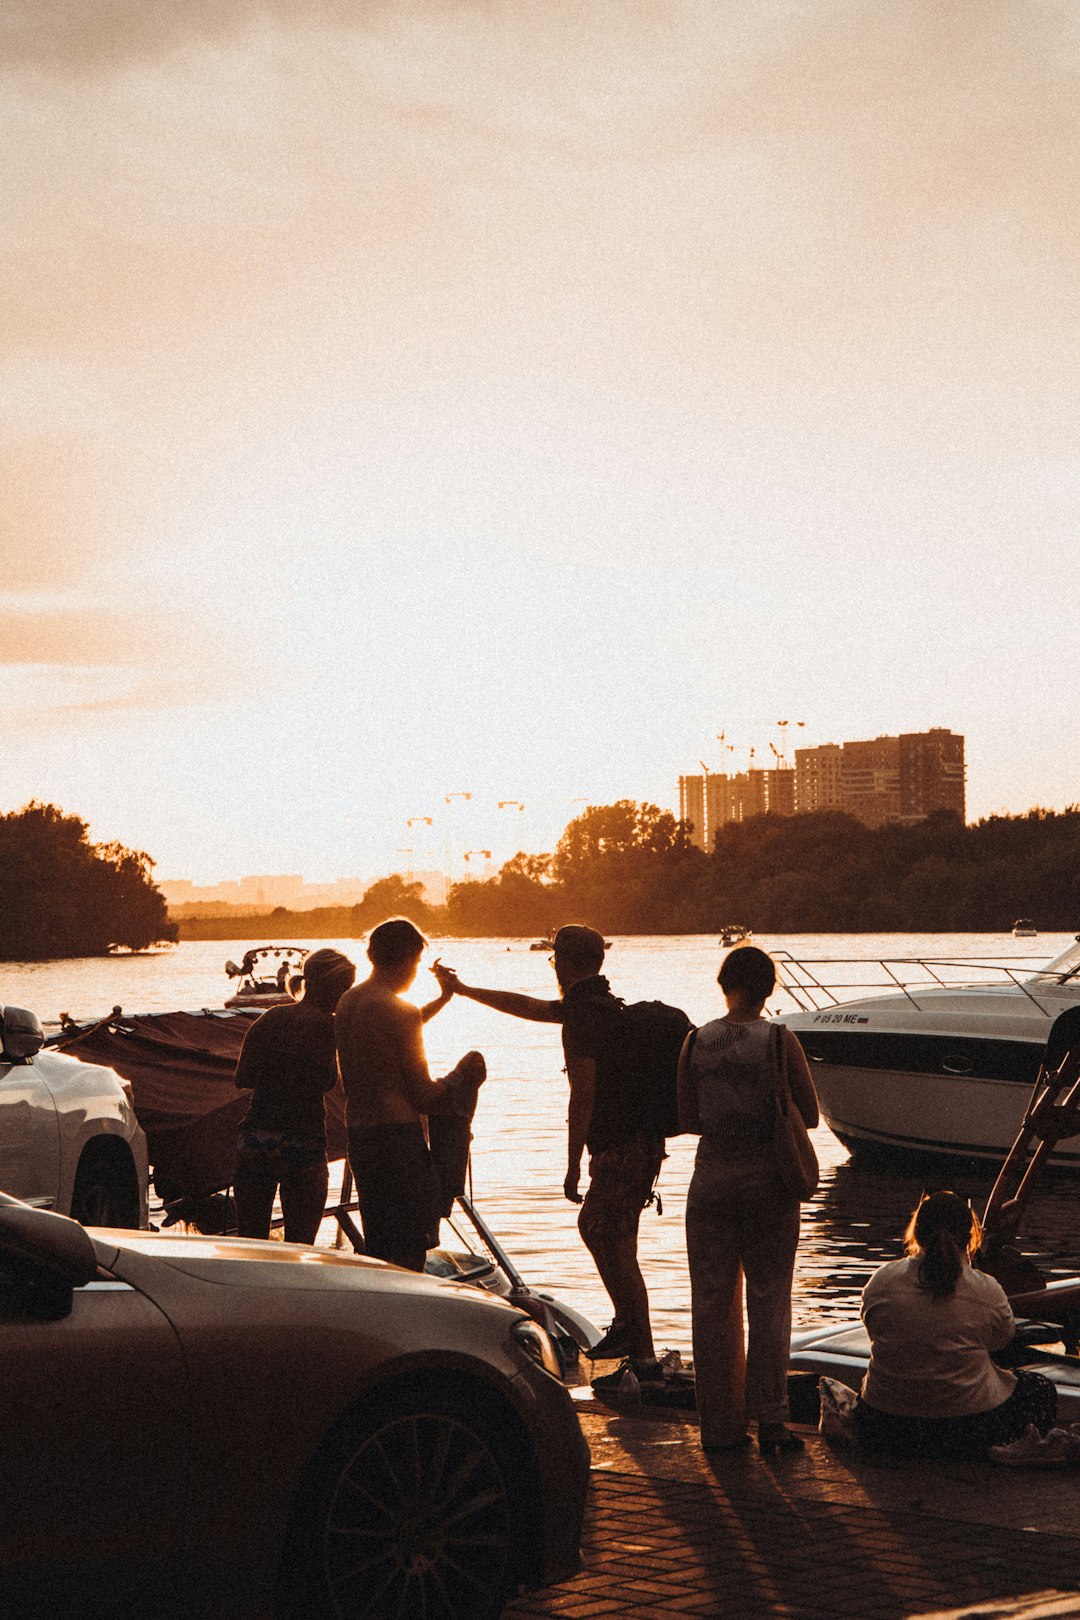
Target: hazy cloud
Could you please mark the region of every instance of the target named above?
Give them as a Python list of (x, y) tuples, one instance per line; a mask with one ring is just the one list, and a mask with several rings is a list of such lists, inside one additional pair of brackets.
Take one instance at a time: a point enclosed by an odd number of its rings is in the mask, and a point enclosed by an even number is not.
[(232, 38), (260, 25), (282, 26), (294, 30), (359, 26), (366, 14), (379, 8), (362, 0), (50, 0), (6, 0), (0, 16), (0, 58), (8, 67), (71, 73), (91, 72), (119, 67)]

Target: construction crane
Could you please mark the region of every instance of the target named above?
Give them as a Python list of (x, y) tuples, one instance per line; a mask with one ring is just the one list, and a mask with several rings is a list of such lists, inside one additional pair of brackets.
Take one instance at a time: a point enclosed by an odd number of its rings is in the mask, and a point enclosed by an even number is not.
[[(786, 755), (787, 727), (793, 723), (783, 718), (775, 723), (780, 733), (781, 747), (779, 752), (770, 744), (777, 760), (778, 768), (787, 768)], [(804, 728), (806, 723), (802, 721), (798, 721), (793, 724), (799, 728)]]

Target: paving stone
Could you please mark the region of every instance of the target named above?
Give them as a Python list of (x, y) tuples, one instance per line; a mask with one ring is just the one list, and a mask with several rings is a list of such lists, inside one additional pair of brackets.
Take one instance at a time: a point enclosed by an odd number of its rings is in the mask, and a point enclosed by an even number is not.
[(975, 1617), (980, 1603), (999, 1605), (985, 1611), (995, 1616), (1041, 1614), (1022, 1605), (1036, 1594), (1051, 1594), (1059, 1606), (1048, 1613), (1069, 1615), (1068, 1595), (1080, 1589), (1080, 1482), (1070, 1475), (1019, 1480), (989, 1466), (946, 1469), (929, 1465), (874, 1466), (830, 1453), (815, 1433), (804, 1431), (808, 1449), (792, 1459), (766, 1463), (749, 1451), (714, 1466), (699, 1449), (696, 1428), (682, 1415), (664, 1431), (654, 1415), (639, 1419), (594, 1411), (581, 1414), (595, 1462), (584, 1537), (582, 1574), (562, 1587), (524, 1597), (506, 1607), (512, 1620), (594, 1620), (632, 1614), (636, 1620), (709, 1614), (723, 1620), (907, 1620), (934, 1612)]

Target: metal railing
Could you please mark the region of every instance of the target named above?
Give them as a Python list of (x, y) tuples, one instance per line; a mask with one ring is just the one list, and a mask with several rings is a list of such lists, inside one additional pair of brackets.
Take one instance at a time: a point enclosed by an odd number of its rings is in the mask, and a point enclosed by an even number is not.
[[(948, 959), (923, 957), (877, 958), (797, 958), (782, 949), (772, 953), (777, 966), (779, 987), (788, 993), (802, 1012), (822, 1011), (880, 991), (901, 993), (915, 1008), (920, 1008), (919, 993), (962, 988), (1011, 989), (1023, 993), (1046, 1017), (1052, 1017), (1055, 1010), (1044, 1007), (1032, 990), (1033, 975), (1041, 957)], [(846, 977), (849, 970), (862, 970), (859, 978)]]

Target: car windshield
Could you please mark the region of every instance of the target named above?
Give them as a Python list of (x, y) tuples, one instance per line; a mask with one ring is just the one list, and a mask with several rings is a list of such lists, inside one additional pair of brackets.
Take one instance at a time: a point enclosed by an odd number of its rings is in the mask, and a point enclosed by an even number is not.
[(1058, 957), (1039, 970), (1035, 976), (1037, 981), (1063, 983), (1080, 975), (1080, 935), (1076, 940)]

